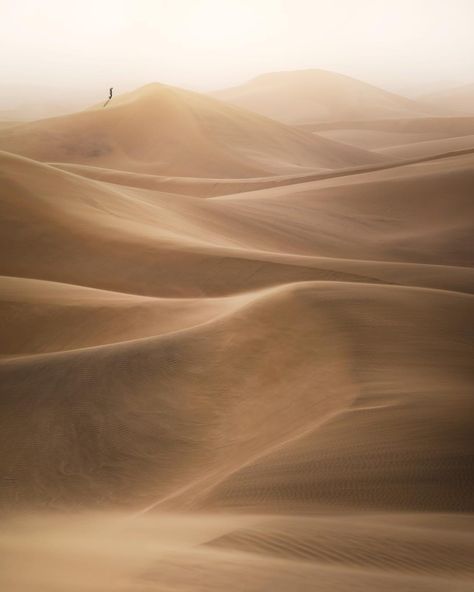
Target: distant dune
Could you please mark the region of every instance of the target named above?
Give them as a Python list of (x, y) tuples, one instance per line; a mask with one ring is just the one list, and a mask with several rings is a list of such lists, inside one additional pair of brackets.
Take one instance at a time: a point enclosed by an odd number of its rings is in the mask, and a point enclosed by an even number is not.
[(199, 94), (157, 84), (151, 84), (132, 93), (114, 98), (105, 108), (101, 105), (79, 113), (40, 121), (0, 130), (0, 148), (42, 161), (65, 162), (107, 167), (140, 173), (205, 177), (254, 177), (340, 167), (378, 161), (381, 157), (366, 151), (314, 136)]
[(451, 152), (468, 149), (474, 149), (474, 135), (466, 135), (468, 136), (453, 137), (415, 142), (406, 145), (404, 144), (392, 146), (379, 150), (381, 154), (395, 158), (413, 158), (422, 157)]
[(310, 124), (304, 124), (298, 127), (307, 131), (318, 132), (326, 130), (343, 129), (350, 129), (373, 130), (407, 134), (409, 139), (409, 134), (433, 134), (442, 137), (450, 137), (474, 134), (474, 117), (464, 116), (443, 116), (433, 117), (408, 118), (376, 119), (376, 118), (363, 121), (351, 120), (342, 120), (330, 122), (322, 122)]
[(319, 137), (323, 137), (365, 149), (376, 151), (388, 159), (419, 158), (473, 148), (474, 118), (470, 117), (422, 117), (420, 118), (375, 120), (361, 121), (343, 121), (304, 125), (300, 127), (307, 131), (312, 131)]
[(424, 95), (419, 99), (438, 108), (454, 111), (466, 114), (474, 114), (474, 83), (464, 85), (430, 94)]
[(474, 315), (473, 223), (474, 215), (474, 117), (421, 116), (418, 104), (341, 76), (315, 72), (297, 76), (327, 80), (324, 101), (335, 108), (318, 123), (310, 118), (313, 102), (291, 103), (285, 74), (261, 76), (256, 88), (271, 87), (277, 106), (298, 110), (307, 124), (293, 127), (213, 98), (155, 83), (80, 113), (0, 128), (0, 322), (3, 339), (0, 345), (0, 508), (5, 519), (0, 537), (1, 588), (13, 592), (290, 591), (355, 592), (469, 592), (473, 581), (473, 387), (471, 326)]
[(394, 117), (417, 117), (432, 114), (436, 111), (433, 106), (419, 102), (388, 92), (369, 84), (344, 75), (322, 70), (299, 70), (278, 72), (263, 74), (243, 85), (214, 92), (213, 96), (225, 101), (286, 123), (297, 124), (348, 119), (368, 119)]

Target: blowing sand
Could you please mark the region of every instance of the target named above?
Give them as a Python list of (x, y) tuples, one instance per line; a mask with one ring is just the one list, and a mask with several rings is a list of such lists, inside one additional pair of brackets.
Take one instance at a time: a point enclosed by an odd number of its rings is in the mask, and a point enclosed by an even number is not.
[(0, 536), (2, 588), (11, 592), (278, 591), (465, 591), (473, 589), (473, 470), (472, 327), (474, 278), (472, 243), (474, 146), (471, 118), (415, 117), (420, 106), (371, 91), (362, 122), (351, 124), (349, 107), (338, 114), (339, 124), (295, 128), (209, 97), (160, 85), (151, 85), (113, 100), (109, 108), (95, 107), (80, 113), (0, 128), (1, 265), (0, 272), (1, 476), (0, 503), (5, 523)]

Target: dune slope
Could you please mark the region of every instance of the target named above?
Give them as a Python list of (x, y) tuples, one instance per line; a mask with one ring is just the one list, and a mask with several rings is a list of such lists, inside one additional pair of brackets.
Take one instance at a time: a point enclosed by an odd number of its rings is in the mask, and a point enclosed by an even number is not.
[(140, 173), (205, 177), (254, 177), (339, 167), (381, 161), (382, 157), (365, 150), (311, 135), (203, 95), (159, 84), (151, 84), (131, 93), (114, 98), (105, 108), (101, 105), (78, 113), (38, 121), (0, 130), (0, 149), (43, 161), (65, 162), (105, 167)]
[(0, 326), (0, 509), (5, 519), (0, 537), (1, 589), (29, 592), (257, 591), (469, 591), (473, 581), (473, 348), (470, 328), (474, 317), (472, 120), (468, 118), (411, 118), (418, 106), (364, 86), (338, 79), (341, 85), (354, 84), (354, 94), (341, 99), (339, 118), (363, 117), (356, 104), (372, 112), (372, 121), (326, 124), (327, 138), (281, 124), (214, 99), (155, 84), (81, 113), (0, 129)]

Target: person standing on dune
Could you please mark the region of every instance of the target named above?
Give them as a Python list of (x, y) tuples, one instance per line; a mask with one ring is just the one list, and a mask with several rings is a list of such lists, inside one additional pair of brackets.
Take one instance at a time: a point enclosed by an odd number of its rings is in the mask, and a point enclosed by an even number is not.
[(113, 94), (113, 87), (110, 87), (109, 90), (109, 96), (108, 100), (104, 103), (104, 107), (109, 103), (112, 98)]

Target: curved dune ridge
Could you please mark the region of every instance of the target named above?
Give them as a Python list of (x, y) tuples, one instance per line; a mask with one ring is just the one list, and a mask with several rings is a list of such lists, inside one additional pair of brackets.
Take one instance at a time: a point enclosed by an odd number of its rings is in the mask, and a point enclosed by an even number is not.
[(414, 142), (407, 145), (404, 144), (387, 147), (378, 152), (396, 158), (414, 158), (434, 155), (459, 150), (470, 149), (474, 149), (474, 135), (453, 137), (430, 140), (425, 140), (418, 142)]
[(299, 130), (207, 97), (154, 84), (77, 114), (0, 129), (0, 323), (4, 338), (0, 344), (0, 507), (5, 519), (0, 539), (2, 589), (24, 592), (197, 591), (466, 591), (472, 589), (473, 470), (472, 327), (474, 282), (472, 243), (474, 156), (470, 118), (414, 117), (415, 106), (384, 97), (391, 114), (373, 107), (371, 121), (349, 123), (355, 112), (346, 111), (332, 127)]

